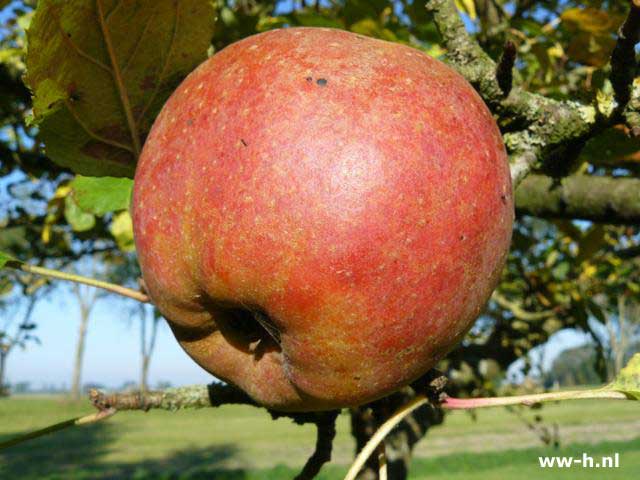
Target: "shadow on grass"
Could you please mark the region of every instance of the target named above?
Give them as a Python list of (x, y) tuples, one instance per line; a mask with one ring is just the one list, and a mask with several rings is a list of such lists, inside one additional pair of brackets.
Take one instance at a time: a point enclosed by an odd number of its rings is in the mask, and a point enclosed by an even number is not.
[[(107, 480), (126, 479), (145, 480), (149, 479), (172, 480), (202, 480), (206, 479), (223, 480), (244, 480), (248, 477), (244, 470), (221, 470), (221, 462), (236, 455), (236, 449), (231, 445), (187, 449), (181, 450), (161, 459), (130, 463), (120, 463), (104, 462), (102, 458), (110, 451), (110, 444), (116, 433), (109, 424), (101, 423), (79, 428), (73, 428), (0, 451), (0, 478), (15, 480), (89, 480)], [(23, 432), (0, 435), (0, 441), (8, 439)]]

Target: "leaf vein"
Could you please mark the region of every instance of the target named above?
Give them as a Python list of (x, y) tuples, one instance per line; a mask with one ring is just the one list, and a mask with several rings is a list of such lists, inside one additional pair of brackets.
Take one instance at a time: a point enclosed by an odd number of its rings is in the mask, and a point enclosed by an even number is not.
[(122, 0), (118, 0), (116, 4), (111, 10), (110, 12), (106, 14), (105, 21), (106, 24), (110, 23), (111, 18), (115, 13), (123, 4)]
[(170, 58), (172, 57), (176, 39), (180, 15), (180, 0), (175, 0), (175, 17), (172, 34), (170, 41), (169, 48), (165, 57), (161, 71), (155, 86), (154, 85), (154, 90), (145, 106), (136, 120), (136, 124), (139, 124), (152, 104), (159, 91), (161, 85), (164, 80), (169, 63)]
[(73, 40), (70, 33), (65, 32), (58, 18), (58, 24), (63, 41), (77, 53), (81, 57), (85, 59), (99, 67), (107, 72), (112, 73), (111, 68), (96, 58), (82, 50)]
[(68, 111), (69, 111), (76, 121), (89, 136), (98, 141), (117, 148), (123, 149), (132, 153), (134, 152), (131, 146), (112, 140), (111, 140), (96, 133), (86, 124), (74, 109), (72, 105), (66, 97), (63, 101)]
[(157, 9), (149, 16), (140, 36), (139, 37), (129, 57), (122, 68), (123, 76), (130, 66), (132, 61), (135, 57), (142, 42), (151, 24), (157, 13)]
[(112, 66), (112, 75), (118, 91), (129, 129), (132, 141), (134, 153), (136, 157), (136, 162), (139, 157), (141, 149), (140, 138), (138, 134), (136, 122), (134, 120), (133, 114), (125, 84), (124, 84), (113, 46), (111, 40), (109, 29), (105, 22), (102, 0), (96, 0), (99, 20), (104, 39)]

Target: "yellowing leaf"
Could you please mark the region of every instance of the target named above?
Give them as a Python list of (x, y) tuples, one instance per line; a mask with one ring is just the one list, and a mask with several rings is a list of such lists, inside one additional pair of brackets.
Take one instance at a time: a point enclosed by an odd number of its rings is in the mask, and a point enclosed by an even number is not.
[(59, 186), (56, 190), (54, 194), (53, 199), (58, 199), (65, 198), (71, 191), (71, 186), (67, 183), (68, 184), (63, 184)]
[(597, 268), (595, 265), (588, 263), (586, 267), (584, 269), (582, 273), (582, 275), (586, 278), (590, 278), (594, 276), (597, 272)]
[(54, 161), (86, 175), (132, 176), (141, 146), (161, 106), (177, 85), (195, 66), (206, 58), (214, 27), (214, 8), (209, 0), (144, 0), (132, 1), (110, 0), (40, 0), (28, 31), (27, 72), (25, 79), (34, 94), (33, 114), (48, 155)]
[(561, 44), (557, 43), (547, 49), (548, 56), (551, 58), (559, 59), (564, 57), (565, 53), (563, 48)]
[(67, 196), (65, 200), (65, 205), (64, 214), (67, 221), (72, 227), (74, 231), (81, 232), (89, 230), (95, 226), (95, 215), (86, 212), (80, 208), (73, 197), (74, 196)]
[(123, 211), (114, 216), (110, 229), (111, 234), (112, 234), (121, 250), (126, 252), (135, 250), (133, 232), (133, 226), (131, 217), (128, 211)]
[(566, 10), (562, 13), (560, 18), (567, 29), (572, 32), (581, 31), (596, 34), (611, 34), (615, 32), (622, 22), (623, 18), (619, 16), (609, 15), (606, 11), (590, 7), (585, 8), (571, 8)]
[(622, 369), (614, 381), (607, 386), (608, 389), (618, 391), (623, 393), (629, 397), (640, 401), (640, 353), (635, 353), (626, 366)]
[(67, 182), (58, 186), (53, 196), (47, 206), (47, 216), (46, 214), (43, 230), (40, 236), (44, 244), (50, 243), (53, 226), (61, 217), (65, 209), (65, 200), (71, 191), (71, 187)]
[(380, 23), (370, 18), (365, 18), (351, 25), (350, 30), (355, 33), (372, 37), (379, 38), (390, 41), (397, 41), (397, 38), (393, 32), (381, 26)]
[(566, 53), (572, 60), (595, 67), (600, 67), (606, 64), (615, 45), (615, 41), (612, 36), (623, 21), (623, 17), (609, 14), (605, 11), (592, 8), (571, 8), (564, 11), (561, 16), (562, 23), (568, 31), (572, 33), (571, 40)]
[(475, 0), (455, 0), (456, 7), (461, 11), (465, 13), (473, 20), (477, 19), (477, 14), (475, 6)]

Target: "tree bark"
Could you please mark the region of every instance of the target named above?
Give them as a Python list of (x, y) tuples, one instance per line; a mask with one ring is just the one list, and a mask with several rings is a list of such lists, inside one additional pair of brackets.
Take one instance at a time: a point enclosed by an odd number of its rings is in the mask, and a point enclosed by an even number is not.
[(516, 210), (518, 214), (526, 214), (540, 217), (581, 219), (595, 222), (629, 224), (640, 223), (640, 179), (605, 177), (586, 175), (574, 175), (560, 180), (540, 175), (529, 175), (520, 185), (515, 192)]

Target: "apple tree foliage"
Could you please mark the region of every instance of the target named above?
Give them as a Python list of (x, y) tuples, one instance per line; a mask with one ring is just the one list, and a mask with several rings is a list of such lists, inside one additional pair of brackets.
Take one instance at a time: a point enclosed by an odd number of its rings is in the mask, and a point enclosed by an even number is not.
[[(135, 257), (128, 206), (136, 160), (155, 116), (178, 83), (209, 55), (250, 34), (287, 26), (318, 26), (339, 28), (412, 46), (455, 64), (480, 91), (492, 88), (475, 70), (474, 57), (465, 65), (463, 48), (458, 58), (444, 55), (456, 47), (447, 36), (445, 17), (434, 23), (434, 10), (415, 0), (266, 1), (192, 0), (26, 0), (1, 3), (0, 48), (0, 206), (0, 250), (24, 261), (60, 269), (90, 254), (105, 262), (125, 263)], [(604, 379), (612, 353), (604, 328), (621, 335), (620, 298), (628, 305), (640, 303), (640, 116), (634, 87), (625, 112), (614, 112), (625, 76), (636, 77), (636, 65), (611, 67), (619, 31), (633, 3), (603, 0), (454, 0), (455, 7), (482, 51), (497, 63), (507, 54), (506, 43), (515, 45), (516, 58), (509, 84), (522, 91), (537, 95), (527, 111), (507, 105), (499, 96), (488, 98), (512, 154), (525, 144), (534, 171), (516, 189), (517, 219), (509, 261), (500, 284), (486, 310), (464, 342), (438, 367), (449, 376), (449, 391), (471, 396), (499, 394), (507, 367), (521, 357), (529, 367), (529, 353), (561, 329), (572, 328), (588, 333), (596, 346), (595, 367)], [(404, 424), (389, 441), (390, 468), (402, 479), (412, 447), (431, 425), (443, 421), (442, 412), (424, 408), (413, 413), (421, 428), (415, 433)], [(410, 389), (383, 405), (352, 410), (352, 425), (359, 447), (392, 407), (414, 394)], [(566, 126), (560, 113), (535, 99), (545, 98), (572, 109), (578, 103), (598, 106), (592, 112), (594, 127), (581, 135), (564, 135)], [(12, 302), (31, 293), (32, 276), (9, 272), (0, 277), (0, 302)], [(550, 148), (525, 142), (531, 137), (520, 135), (527, 121), (553, 140)], [(10, 333), (0, 330), (0, 346)]]

